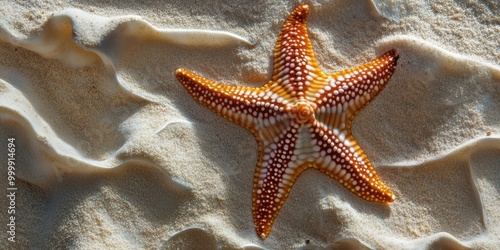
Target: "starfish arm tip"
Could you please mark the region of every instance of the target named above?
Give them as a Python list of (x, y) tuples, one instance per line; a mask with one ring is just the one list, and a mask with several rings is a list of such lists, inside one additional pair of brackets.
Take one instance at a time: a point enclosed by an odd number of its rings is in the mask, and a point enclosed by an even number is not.
[(385, 55), (391, 57), (394, 62), (394, 66), (398, 65), (397, 64), (397, 62), (399, 58), (399, 52), (398, 54), (397, 49), (393, 48), (394, 49), (391, 49), (385, 53)]
[(265, 239), (268, 237), (268, 234), (264, 233), (260, 233), (259, 236), (260, 238), (264, 240)]
[(176, 79), (177, 77), (180, 80), (181, 77), (186, 76), (188, 71), (182, 68), (178, 68), (175, 72)]
[(309, 10), (309, 6), (310, 5), (304, 4), (297, 7), (290, 16), (290, 19), (295, 20), (300, 20), (303, 22), (305, 22), (305, 20), (308, 14)]

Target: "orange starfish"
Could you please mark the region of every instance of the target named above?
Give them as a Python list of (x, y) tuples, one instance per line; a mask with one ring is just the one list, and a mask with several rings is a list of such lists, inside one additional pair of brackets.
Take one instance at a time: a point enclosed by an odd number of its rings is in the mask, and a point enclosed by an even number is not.
[(317, 65), (307, 33), (306, 20), (309, 9), (308, 5), (301, 5), (292, 12), (283, 27), (274, 50), (274, 71), (271, 79), (265, 86), (258, 88), (226, 85), (214, 82), (183, 69), (176, 70), (176, 76), (193, 98), (218, 114), (247, 129), (255, 135), (259, 148), (258, 161), (254, 177), (253, 200), (253, 218), (257, 234), (264, 240), (269, 234), (275, 219), (297, 177), (307, 168), (313, 167), (337, 180), (352, 192), (366, 200), (387, 203), (394, 201), (394, 195), (381, 181), (371, 165), (366, 155), (358, 145), (351, 133), (351, 123), (357, 113), (372, 100), (386, 85), (395, 69), (398, 56), (395, 50), (391, 50), (375, 60), (364, 65), (329, 75), (322, 72)]

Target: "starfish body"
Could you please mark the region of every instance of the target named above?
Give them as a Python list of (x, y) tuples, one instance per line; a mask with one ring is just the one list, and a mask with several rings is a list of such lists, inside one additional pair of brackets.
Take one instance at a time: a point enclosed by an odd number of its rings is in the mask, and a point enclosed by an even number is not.
[(268, 236), (277, 215), (288, 195), (297, 177), (306, 169), (312, 167), (332, 177), (355, 194), (367, 200), (388, 204), (394, 200), (394, 195), (381, 181), (351, 133), (351, 123), (356, 114), (366, 105), (384, 88), (395, 69), (398, 56), (395, 50), (390, 50), (375, 60), (360, 66), (329, 75), (323, 73), (317, 65), (307, 33), (306, 20), (309, 8), (307, 5), (301, 5), (294, 10), (285, 23), (279, 36), (274, 52), (274, 70), (271, 80), (261, 88), (225, 85), (211, 81), (184, 69), (177, 69), (176, 76), (193, 98), (216, 113), (249, 130), (255, 135), (258, 145), (258, 161), (254, 176), (253, 199), (253, 218), (257, 234), (263, 239)]

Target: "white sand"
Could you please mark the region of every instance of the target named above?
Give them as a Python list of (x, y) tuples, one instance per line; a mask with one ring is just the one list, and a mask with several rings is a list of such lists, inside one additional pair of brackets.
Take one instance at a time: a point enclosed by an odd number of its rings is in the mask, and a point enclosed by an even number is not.
[[(396, 200), (389, 206), (371, 203), (357, 197), (329, 177), (310, 169), (299, 178), (278, 217), (269, 238), (263, 241), (255, 234), (251, 211), (252, 179), (257, 157), (257, 146), (251, 133), (218, 116), (192, 100), (172, 73), (182, 66), (220, 82), (258, 87), (270, 78), (273, 45), (285, 19), (298, 3), (275, 1), (260, 5), (237, 1), (217, 2), (184, 1), (180, 3), (117, 1), (75, 1), (71, 3), (52, 1), (0, 1), (0, 184), (7, 189), (7, 138), (16, 138), (16, 243), (9, 242), (4, 225), (0, 242), (4, 249), (41, 248), (128, 249), (137, 248), (183, 249), (278, 249), (293, 248), (314, 249), (342, 247), (388, 249), (458, 249), (463, 248), (492, 249), (500, 243), (500, 3), (496, 1), (409, 1), (405, 3), (385, 1), (317, 1), (310, 3), (309, 33), (318, 62), (325, 72), (330, 73), (367, 62), (391, 48), (397, 48), (400, 55), (397, 69), (388, 86), (353, 122), (353, 133), (386, 184), (395, 192)], [(0, 197), (0, 224), (9, 224), (7, 196)]]

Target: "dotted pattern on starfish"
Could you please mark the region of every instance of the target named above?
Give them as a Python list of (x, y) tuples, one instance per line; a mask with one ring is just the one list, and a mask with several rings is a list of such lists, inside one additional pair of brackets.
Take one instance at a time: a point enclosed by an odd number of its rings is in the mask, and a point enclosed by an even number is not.
[(369, 201), (388, 203), (394, 201), (394, 195), (381, 181), (372, 167), (370, 162), (351, 134), (351, 123), (355, 115), (375, 97), (386, 85), (395, 70), (398, 56), (395, 50), (391, 50), (375, 60), (358, 67), (329, 75), (324, 74), (317, 65), (307, 33), (306, 20), (309, 8), (306, 4), (295, 9), (285, 23), (278, 39), (274, 52), (274, 71), (271, 80), (261, 88), (230, 86), (214, 82), (183, 69), (178, 69), (175, 75), (195, 100), (233, 122), (246, 128), (255, 135), (259, 149), (258, 161), (254, 177), (253, 200), (253, 217), (257, 234), (263, 239), (268, 236), (278, 213), (287, 197), (296, 178), (306, 169), (312, 167), (332, 177), (355, 194)]

